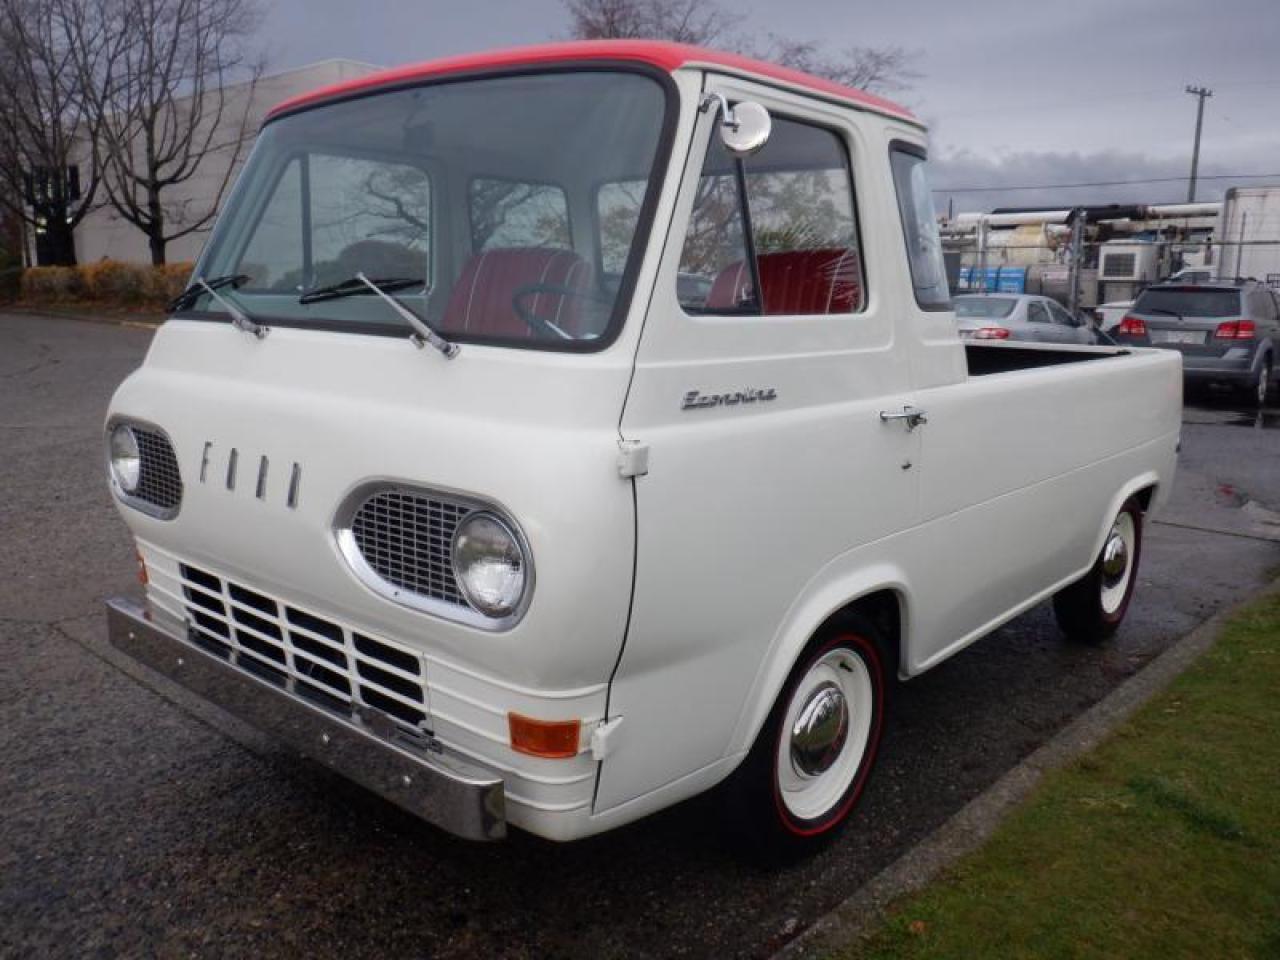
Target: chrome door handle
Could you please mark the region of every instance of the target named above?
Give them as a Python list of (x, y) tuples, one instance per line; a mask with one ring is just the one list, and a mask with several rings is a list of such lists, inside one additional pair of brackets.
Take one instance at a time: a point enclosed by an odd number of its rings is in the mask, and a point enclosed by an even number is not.
[(905, 405), (900, 412), (879, 411), (879, 417), (882, 422), (897, 421), (904, 421), (909, 431), (928, 422), (926, 411), (910, 405)]

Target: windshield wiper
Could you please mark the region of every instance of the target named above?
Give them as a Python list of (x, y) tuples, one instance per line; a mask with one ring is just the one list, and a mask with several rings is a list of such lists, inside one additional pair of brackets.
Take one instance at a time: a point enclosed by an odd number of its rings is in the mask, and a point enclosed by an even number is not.
[(218, 292), (218, 288), (230, 285), (234, 288), (249, 278), (246, 274), (226, 274), (207, 281), (203, 276), (197, 276), (195, 282), (177, 296), (169, 306), (172, 311), (184, 310), (196, 302), (196, 298), (208, 293), (232, 318), (232, 326), (238, 330), (252, 334), (255, 339), (261, 339), (271, 332), (271, 328), (260, 323)]
[(167, 305), (168, 312), (176, 312), (190, 308), (198, 297), (206, 293), (209, 288), (216, 289), (231, 284), (233, 289), (251, 278), (246, 274), (227, 274), (206, 280), (199, 277)]
[(1143, 309), (1147, 312), (1166, 315), (1174, 317), (1181, 322), (1185, 322), (1185, 317), (1181, 314), (1168, 309), (1156, 307), (1148, 307)]
[(389, 295), (387, 291), (423, 284), (422, 280), (397, 279), (372, 281), (362, 272), (358, 272), (353, 278), (331, 287), (313, 291), (299, 298), (300, 302), (312, 302), (305, 299), (316, 294), (323, 294), (321, 299), (352, 295), (366, 288), (378, 296), (392, 307), (400, 317), (406, 321), (414, 331), (410, 339), (419, 349), (428, 343), (438, 350), (447, 358), (452, 359), (459, 351), (459, 346), (442, 337), (413, 312), (397, 300)]
[(298, 299), (299, 303), (304, 304), (368, 293), (371, 288), (375, 293), (395, 291), (415, 286), (426, 286), (426, 282), (423, 278), (392, 277), (368, 279), (361, 272), (356, 275), (340, 282), (312, 289), (302, 294)]

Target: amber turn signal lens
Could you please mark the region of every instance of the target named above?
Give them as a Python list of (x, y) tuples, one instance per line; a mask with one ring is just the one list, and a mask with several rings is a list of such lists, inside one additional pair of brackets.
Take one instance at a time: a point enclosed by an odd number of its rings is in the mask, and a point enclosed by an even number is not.
[(559, 721), (548, 721), (531, 718), (510, 711), (508, 715), (511, 745), (515, 751), (534, 756), (561, 759), (577, 756), (581, 727), (581, 720)]

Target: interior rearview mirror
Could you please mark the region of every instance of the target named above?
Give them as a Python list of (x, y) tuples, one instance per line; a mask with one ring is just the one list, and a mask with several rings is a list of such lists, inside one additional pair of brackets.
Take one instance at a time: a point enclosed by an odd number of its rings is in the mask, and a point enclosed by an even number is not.
[(721, 141), (730, 154), (741, 158), (758, 152), (767, 142), (771, 133), (771, 118), (766, 108), (756, 102), (744, 101), (730, 106), (722, 95), (712, 94), (703, 100), (703, 110), (717, 104), (722, 108), (718, 130)]

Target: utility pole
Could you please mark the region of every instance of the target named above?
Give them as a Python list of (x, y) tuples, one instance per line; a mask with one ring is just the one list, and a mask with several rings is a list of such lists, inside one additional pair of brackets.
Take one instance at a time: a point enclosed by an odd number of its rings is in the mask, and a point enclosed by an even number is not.
[(1070, 253), (1068, 303), (1068, 312), (1075, 317), (1079, 308), (1081, 272), (1083, 261), (1083, 252), (1086, 211), (1082, 208), (1077, 208), (1072, 213), (1070, 241)]
[(1213, 91), (1205, 87), (1197, 87), (1189, 85), (1185, 88), (1187, 93), (1196, 96), (1198, 100), (1194, 141), (1189, 182), (1187, 202), (1191, 203), (1195, 201), (1197, 174), (1205, 99), (1213, 95)]

